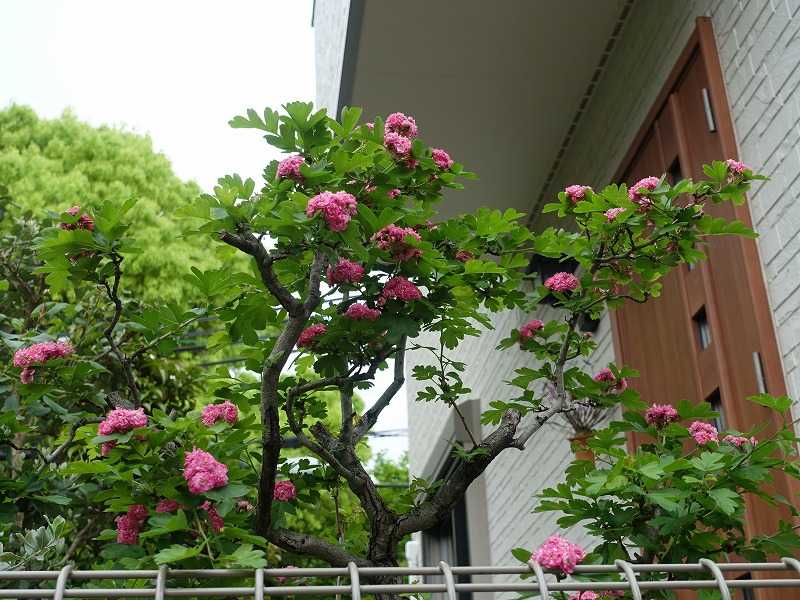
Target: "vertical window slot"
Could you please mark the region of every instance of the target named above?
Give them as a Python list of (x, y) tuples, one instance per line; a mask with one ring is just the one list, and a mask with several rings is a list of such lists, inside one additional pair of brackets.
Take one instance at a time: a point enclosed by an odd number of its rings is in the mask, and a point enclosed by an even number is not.
[(714, 418), (714, 425), (718, 431), (723, 431), (726, 427), (726, 421), (724, 415), (720, 392), (717, 387), (706, 399), (706, 402), (710, 404), (712, 409), (719, 415)]
[(708, 321), (707, 315), (705, 307), (703, 307), (694, 315), (693, 320), (697, 334), (698, 342), (701, 350), (704, 350), (710, 346), (712, 339), (710, 325)]

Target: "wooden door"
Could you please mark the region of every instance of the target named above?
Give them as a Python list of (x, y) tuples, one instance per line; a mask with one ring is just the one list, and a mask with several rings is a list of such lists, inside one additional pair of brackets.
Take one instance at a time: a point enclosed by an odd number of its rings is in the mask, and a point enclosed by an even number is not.
[[(746, 431), (756, 424), (768, 422), (774, 429), (780, 422), (770, 411), (747, 401), (745, 397), (765, 391), (775, 395), (785, 394), (785, 384), (756, 244), (751, 240), (724, 236), (710, 238), (705, 249), (708, 259), (690, 269), (683, 265), (665, 278), (661, 297), (645, 304), (628, 303), (612, 316), (617, 360), (641, 371), (642, 377), (632, 384), (647, 402), (675, 404), (678, 400), (709, 401), (721, 414), (719, 426)], [(710, 21), (699, 18), (698, 27), (649, 116), (619, 172), (620, 179), (630, 184), (645, 176), (666, 174), (670, 179), (703, 178), (701, 164), (736, 157), (736, 146)], [(745, 525), (748, 535), (776, 532), (779, 518), (789, 519), (788, 511), (780, 511), (758, 499), (749, 501)], [(748, 206), (708, 205), (707, 213), (751, 223)], [(774, 492), (792, 498), (795, 486), (781, 473), (776, 473)], [(800, 593), (760, 591), (759, 598), (800, 598)]]

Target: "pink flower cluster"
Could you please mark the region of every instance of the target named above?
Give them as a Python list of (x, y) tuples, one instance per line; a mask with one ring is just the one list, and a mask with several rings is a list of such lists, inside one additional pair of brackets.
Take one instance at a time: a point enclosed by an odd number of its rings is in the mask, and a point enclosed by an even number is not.
[(301, 165), (305, 164), (304, 158), (299, 154), (288, 157), (280, 162), (277, 168), (277, 175), (279, 179), (284, 179), (289, 178), (301, 183), (304, 179), (300, 171)]
[(330, 265), (327, 270), (327, 279), (330, 284), (353, 283), (359, 282), (363, 277), (365, 273), (364, 267), (359, 264), (344, 258), (340, 258), (336, 265)]
[(218, 533), (224, 528), (224, 520), (210, 501), (205, 501), (199, 506), (202, 510), (206, 511), (211, 525), (212, 531)]
[(470, 252), (465, 250), (460, 250), (455, 253), (455, 259), (461, 262), (466, 262), (470, 260), (474, 259), (474, 255)]
[(745, 171), (749, 171), (752, 169), (743, 162), (732, 159), (728, 159), (724, 162), (728, 168), (729, 172), (735, 175), (741, 175), (745, 173)]
[(538, 319), (533, 319), (519, 328), (519, 335), (522, 340), (526, 340), (530, 339), (534, 337), (536, 333), (544, 327), (544, 322)]
[(677, 411), (672, 405), (663, 405), (655, 404), (650, 406), (645, 413), (645, 419), (648, 424), (653, 425), (658, 428), (662, 428), (671, 423), (679, 420), (679, 416)]
[(579, 281), (577, 277), (570, 273), (566, 272), (559, 272), (548, 278), (544, 283), (544, 286), (551, 291), (564, 293), (573, 291), (578, 287)]
[(446, 151), (442, 149), (438, 148), (433, 148), (431, 151), (433, 161), (440, 169), (445, 170), (449, 170), (453, 166), (454, 162)]
[(196, 448), (186, 454), (184, 461), (184, 477), (188, 484), (189, 491), (194, 494), (198, 494), (227, 485), (228, 481), (228, 467), (218, 461), (208, 452)]
[(414, 118), (406, 115), (400, 112), (396, 112), (389, 115), (386, 119), (384, 127), (385, 134), (391, 133), (395, 133), (404, 137), (411, 139), (415, 138), (419, 132)]
[(388, 280), (381, 293), (381, 301), (396, 299), (405, 302), (416, 300), (422, 298), (422, 293), (411, 281), (401, 276), (397, 276)]
[(394, 224), (390, 224), (378, 231), (372, 236), (371, 240), (379, 249), (390, 252), (395, 260), (402, 261), (406, 261), (421, 256), (421, 251), (405, 241), (407, 237), (417, 241), (421, 241), (420, 235), (413, 229), (409, 227), (400, 227)]
[(211, 426), (220, 421), (223, 420), (230, 424), (236, 423), (238, 416), (238, 409), (235, 404), (227, 400), (219, 404), (210, 404), (205, 406), (203, 410), (201, 419), (203, 424), (207, 426)]
[(557, 534), (555, 534), (547, 539), (533, 554), (531, 558), (543, 567), (550, 569), (558, 570), (564, 573), (569, 574), (573, 572), (576, 565), (580, 563), (586, 556), (586, 552), (577, 545), (570, 542)]
[(171, 499), (164, 498), (157, 503), (155, 510), (156, 513), (171, 513), (183, 507), (180, 503), (175, 500)]
[(347, 317), (354, 320), (361, 320), (374, 321), (378, 319), (382, 314), (379, 309), (373, 309), (362, 303), (354, 303), (348, 307), (344, 314)]
[(388, 192), (389, 199), (393, 199), (401, 195), (401, 190), (397, 188), (394, 188)]
[(621, 207), (616, 207), (608, 210), (604, 212), (604, 215), (609, 222), (613, 221), (621, 214), (625, 212), (625, 209)]
[[(83, 212), (75, 223), (65, 223), (63, 222), (59, 224), (59, 228), (66, 230), (73, 230), (80, 229), (94, 231), (95, 225), (91, 216)], [(66, 210), (66, 213), (72, 216), (76, 216), (81, 211), (80, 206), (75, 205)]]
[(411, 151), (412, 143), (410, 139), (394, 132), (387, 132), (384, 137), (384, 144), (388, 151), (398, 159), (404, 159), (408, 158)]
[(298, 494), (295, 486), (290, 480), (281, 480), (275, 482), (273, 494), (273, 499), (280, 502), (288, 502), (294, 500)]
[(746, 438), (746, 437), (730, 435), (726, 435), (723, 439), (723, 441), (731, 444), (739, 448), (740, 448), (749, 443), (754, 446), (757, 445), (758, 441), (755, 437)]
[(21, 383), (27, 384), (32, 382), (35, 374), (34, 365), (42, 365), (52, 359), (65, 357), (74, 353), (74, 349), (69, 342), (60, 341), (52, 342), (35, 343), (28, 347), (17, 350), (14, 355), (12, 361), (13, 365), (22, 369), (20, 376)]
[(314, 346), (318, 337), (324, 335), (327, 331), (327, 327), (323, 324), (314, 324), (303, 330), (298, 338), (297, 346), (303, 348), (310, 348)]
[(130, 505), (126, 514), (117, 517), (115, 520), (117, 527), (117, 542), (121, 544), (134, 545), (138, 543), (139, 533), (148, 515), (148, 511), (146, 507), (140, 504)]
[(329, 228), (333, 231), (344, 231), (347, 227), (350, 220), (357, 210), (357, 200), (353, 195), (343, 191), (337, 192), (331, 192), (325, 191), (311, 198), (308, 203), (306, 210), (306, 215), (310, 218), (321, 212)]
[(586, 195), (587, 191), (591, 191), (593, 189), (589, 186), (577, 185), (570, 185), (564, 190), (568, 197), (570, 201), (574, 204), (584, 199)]
[(98, 430), (98, 435), (111, 435), (117, 433), (125, 433), (133, 429), (146, 426), (148, 422), (148, 417), (144, 413), (144, 408), (132, 409), (117, 408), (110, 411), (99, 425)]
[(699, 421), (694, 421), (689, 428), (689, 433), (699, 445), (706, 445), (711, 442), (718, 442), (718, 430), (711, 424)]
[(637, 181), (634, 185), (629, 188), (628, 193), (629, 199), (640, 206), (641, 210), (648, 210), (652, 205), (652, 201), (644, 195), (646, 194), (654, 189), (659, 185), (660, 179), (656, 177), (650, 176)]
[(627, 389), (627, 382), (625, 378), (621, 378), (617, 379), (613, 372), (610, 368), (606, 367), (601, 370), (595, 375), (593, 379), (598, 382), (607, 384), (607, 389), (609, 393), (619, 394), (620, 393)]

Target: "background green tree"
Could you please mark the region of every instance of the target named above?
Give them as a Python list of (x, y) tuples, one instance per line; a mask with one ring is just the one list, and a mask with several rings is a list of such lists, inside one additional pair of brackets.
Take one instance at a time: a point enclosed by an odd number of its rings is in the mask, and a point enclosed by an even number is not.
[(48, 211), (60, 212), (73, 205), (79, 205), (91, 211), (107, 200), (121, 203), (132, 198), (137, 200), (136, 207), (128, 216), (140, 247), (155, 249), (126, 258), (126, 283), (130, 290), (145, 301), (180, 301), (192, 290), (185, 281), (187, 263), (203, 269), (218, 267), (230, 252), (227, 248), (220, 254), (182, 239), (180, 225), (173, 216), (175, 210), (197, 199), (201, 191), (196, 183), (183, 181), (175, 175), (168, 158), (154, 151), (151, 138), (111, 127), (93, 127), (80, 121), (68, 111), (56, 119), (41, 119), (29, 107), (11, 106), (0, 112), (0, 183), (7, 187), (17, 206), (40, 218)]

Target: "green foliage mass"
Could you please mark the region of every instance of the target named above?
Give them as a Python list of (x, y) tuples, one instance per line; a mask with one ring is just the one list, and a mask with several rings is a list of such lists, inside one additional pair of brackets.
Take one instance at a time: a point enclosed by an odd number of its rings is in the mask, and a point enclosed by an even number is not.
[(49, 211), (61, 212), (72, 205), (79, 205), (91, 211), (106, 201), (121, 204), (129, 199), (136, 199), (136, 209), (128, 216), (139, 246), (158, 250), (129, 256), (125, 264), (127, 284), (144, 300), (177, 301), (189, 293), (190, 287), (185, 281), (187, 263), (210, 269), (222, 262), (201, 245), (187, 243), (180, 236), (180, 226), (172, 215), (173, 211), (195, 200), (201, 194), (197, 184), (180, 180), (174, 173), (167, 158), (154, 150), (150, 138), (107, 126), (97, 128), (81, 122), (68, 112), (58, 119), (41, 119), (27, 106), (11, 106), (0, 112), (0, 183), (8, 188), (17, 206), (40, 218)]

